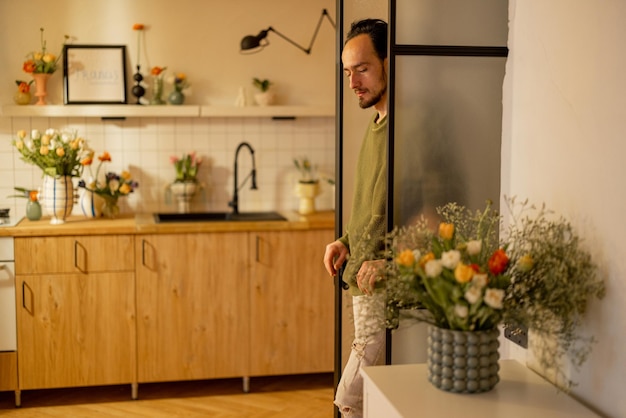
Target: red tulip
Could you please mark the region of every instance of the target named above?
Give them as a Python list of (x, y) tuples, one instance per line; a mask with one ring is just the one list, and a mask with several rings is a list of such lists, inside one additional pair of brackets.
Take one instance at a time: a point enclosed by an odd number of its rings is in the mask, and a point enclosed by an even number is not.
[(506, 269), (510, 260), (503, 249), (497, 249), (489, 259), (488, 262), (489, 271), (493, 274), (496, 275), (503, 273)]

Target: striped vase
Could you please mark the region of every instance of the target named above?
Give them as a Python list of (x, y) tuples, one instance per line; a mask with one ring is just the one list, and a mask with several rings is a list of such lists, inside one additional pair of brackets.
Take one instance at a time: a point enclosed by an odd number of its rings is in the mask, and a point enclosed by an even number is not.
[(52, 176), (44, 175), (41, 200), (45, 213), (51, 217), (50, 224), (63, 224), (67, 216), (71, 214), (74, 203), (74, 193), (72, 180), (71, 176)]

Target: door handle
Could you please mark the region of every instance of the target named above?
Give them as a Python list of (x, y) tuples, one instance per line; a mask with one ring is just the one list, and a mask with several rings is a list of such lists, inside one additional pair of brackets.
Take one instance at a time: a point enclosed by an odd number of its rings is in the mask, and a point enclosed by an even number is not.
[[(87, 274), (87, 252), (85, 247), (76, 240), (75, 239), (74, 248), (74, 265), (81, 273), (86, 274)], [(84, 267), (79, 266), (78, 253), (79, 249), (81, 249), (83, 254), (84, 266)]]
[[(28, 284), (24, 280), (22, 283), (22, 306), (31, 316), (34, 315), (34, 294), (32, 290)], [(27, 304), (26, 297), (26, 291), (27, 289), (30, 296)]]

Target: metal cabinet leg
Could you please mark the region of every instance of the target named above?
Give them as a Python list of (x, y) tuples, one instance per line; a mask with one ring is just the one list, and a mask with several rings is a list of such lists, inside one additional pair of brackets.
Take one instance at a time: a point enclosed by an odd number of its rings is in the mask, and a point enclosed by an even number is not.
[(21, 391), (19, 390), (15, 390), (15, 406), (17, 407), (21, 407)]
[(245, 376), (241, 379), (243, 379), (243, 392), (245, 393), (249, 393), (250, 389), (250, 377), (246, 376)]
[(138, 398), (138, 383), (131, 383), (131, 396), (132, 400), (137, 400)]

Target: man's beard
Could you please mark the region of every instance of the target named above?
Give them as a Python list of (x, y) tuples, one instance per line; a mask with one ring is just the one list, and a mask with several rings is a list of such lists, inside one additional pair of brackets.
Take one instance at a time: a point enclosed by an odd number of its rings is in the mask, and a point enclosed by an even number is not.
[(373, 106), (377, 104), (382, 98), (385, 93), (387, 88), (385, 84), (385, 87), (379, 91), (376, 95), (371, 98), (367, 100), (363, 97), (359, 98), (359, 106), (363, 109), (365, 109)]

